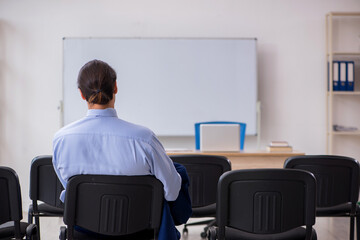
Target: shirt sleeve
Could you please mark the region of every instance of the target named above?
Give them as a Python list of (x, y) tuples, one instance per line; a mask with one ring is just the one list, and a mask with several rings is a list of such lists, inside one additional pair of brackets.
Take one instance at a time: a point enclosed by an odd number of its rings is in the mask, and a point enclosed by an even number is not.
[[(66, 182), (62, 176), (61, 175), (59, 167), (59, 162), (60, 158), (59, 153), (60, 155), (59, 149), (59, 145), (61, 141), (61, 139), (57, 138), (53, 140), (53, 155), (52, 160), (54, 169), (57, 176), (62, 185), (63, 185), (64, 189), (66, 189)], [(60, 195), (60, 199), (63, 203), (65, 199), (65, 190), (63, 190)]]
[(161, 181), (164, 187), (164, 196), (167, 201), (173, 201), (177, 199), (181, 186), (181, 178), (179, 174), (176, 170), (172, 161), (167, 155), (162, 145), (154, 135), (149, 156), (151, 156), (147, 160), (150, 166), (151, 170), (155, 177)]

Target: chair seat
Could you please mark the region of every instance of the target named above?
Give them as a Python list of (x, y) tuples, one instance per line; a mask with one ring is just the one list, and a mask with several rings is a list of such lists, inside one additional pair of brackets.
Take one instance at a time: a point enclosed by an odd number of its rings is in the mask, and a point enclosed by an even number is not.
[[(15, 233), (14, 228), (14, 223), (15, 222), (11, 221), (0, 225), (0, 238), (13, 237)], [(24, 222), (20, 222), (21, 235), (22, 237), (25, 236), (26, 230), (26, 229), (29, 225), (28, 223)]]
[(107, 236), (94, 233), (78, 227), (76, 227), (74, 233), (74, 239), (99, 240), (132, 240), (137, 239), (146, 240), (150, 240), (154, 239), (154, 231), (144, 231), (134, 234), (123, 236)]
[[(348, 203), (340, 204), (335, 206), (329, 207), (317, 207), (316, 211), (316, 215), (319, 216), (335, 216), (333, 215), (342, 216), (349, 216), (352, 206), (350, 202)], [(359, 212), (359, 205), (356, 205), (356, 212)]]
[(216, 203), (208, 205), (206, 205), (208, 206), (192, 208), (193, 212), (191, 217), (215, 217), (216, 215)]
[[(229, 227), (225, 227), (225, 232), (226, 240), (236, 240), (240, 239), (247, 240), (304, 240), (306, 235), (306, 229), (302, 227), (300, 227), (290, 230), (289, 231), (277, 234), (255, 234), (237, 230)], [(313, 228), (312, 231), (312, 240), (316, 240), (317, 238), (316, 232)]]
[[(45, 203), (40, 203), (38, 206), (38, 211), (40, 214), (41, 215), (60, 216), (62, 216), (64, 212), (65, 211), (61, 208), (55, 207)], [(29, 207), (29, 213), (31, 213), (33, 212), (33, 208), (32, 203)]]

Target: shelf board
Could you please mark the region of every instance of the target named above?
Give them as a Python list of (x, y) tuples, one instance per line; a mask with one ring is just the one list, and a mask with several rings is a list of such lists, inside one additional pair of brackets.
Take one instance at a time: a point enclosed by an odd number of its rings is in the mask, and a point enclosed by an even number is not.
[(360, 16), (360, 12), (331, 12), (327, 15), (336, 16)]
[(333, 52), (334, 55), (360, 55), (360, 52)]
[(360, 137), (360, 130), (356, 130), (358, 131), (334, 131), (330, 132), (330, 134), (335, 135), (355, 135), (353, 136), (359, 135)]
[[(360, 91), (332, 91), (332, 95), (360, 95)], [(330, 91), (328, 91), (328, 95), (330, 95)]]
[(360, 55), (360, 52), (331, 52), (333, 53), (328, 53), (328, 55), (332, 54), (333, 55), (340, 56), (340, 55), (355, 56)]

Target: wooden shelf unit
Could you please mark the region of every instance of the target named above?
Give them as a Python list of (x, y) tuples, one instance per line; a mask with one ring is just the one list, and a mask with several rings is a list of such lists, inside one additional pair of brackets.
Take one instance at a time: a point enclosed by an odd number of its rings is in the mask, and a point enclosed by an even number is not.
[[(326, 143), (326, 150), (327, 154), (338, 154), (334, 152), (334, 138), (338, 136), (360, 136), (360, 131), (333, 131), (334, 117), (336, 114), (341, 115), (334, 111), (334, 105), (335, 101), (337, 101), (336, 97), (340, 97), (344, 96), (354, 98), (352, 101), (357, 101), (360, 108), (360, 100), (356, 96), (360, 96), (360, 92), (359, 88), (352, 91), (333, 91), (333, 64), (329, 64), (336, 60), (343, 58), (347, 58), (354, 59), (352, 58), (360, 59), (360, 44), (358, 49), (353, 49), (356, 51), (351, 51), (340, 49), (335, 49), (334, 44), (334, 36), (338, 37), (335, 32), (334, 24), (334, 20), (338, 19), (343, 20), (346, 18), (347, 20), (356, 19), (358, 22), (360, 18), (360, 12), (331, 12), (326, 15), (326, 76), (326, 81), (328, 88), (326, 96)], [(359, 76), (355, 76), (354, 82), (355, 86), (360, 83)], [(339, 48), (344, 46), (349, 47), (347, 43), (337, 47)], [(355, 26), (355, 31), (359, 31), (356, 28), (360, 29), (360, 25)], [(360, 119), (356, 127), (360, 128)]]

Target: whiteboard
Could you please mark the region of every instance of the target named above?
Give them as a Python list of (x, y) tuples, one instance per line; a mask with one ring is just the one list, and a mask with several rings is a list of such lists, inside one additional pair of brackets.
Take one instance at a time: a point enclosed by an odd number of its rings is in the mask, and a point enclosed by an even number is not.
[(86, 116), (87, 104), (81, 99), (77, 85), (77, 78), (80, 68), (87, 62), (94, 59), (98, 59), (106, 62), (116, 70), (118, 90), (116, 97), (115, 105), (119, 118), (148, 127), (160, 136), (194, 136), (194, 123), (206, 121), (230, 121), (243, 122), (247, 124), (246, 135), (255, 135), (257, 119), (256, 109), (257, 97), (257, 62), (256, 39), (213, 39), (123, 38), (63, 38), (63, 121), (64, 125)]

